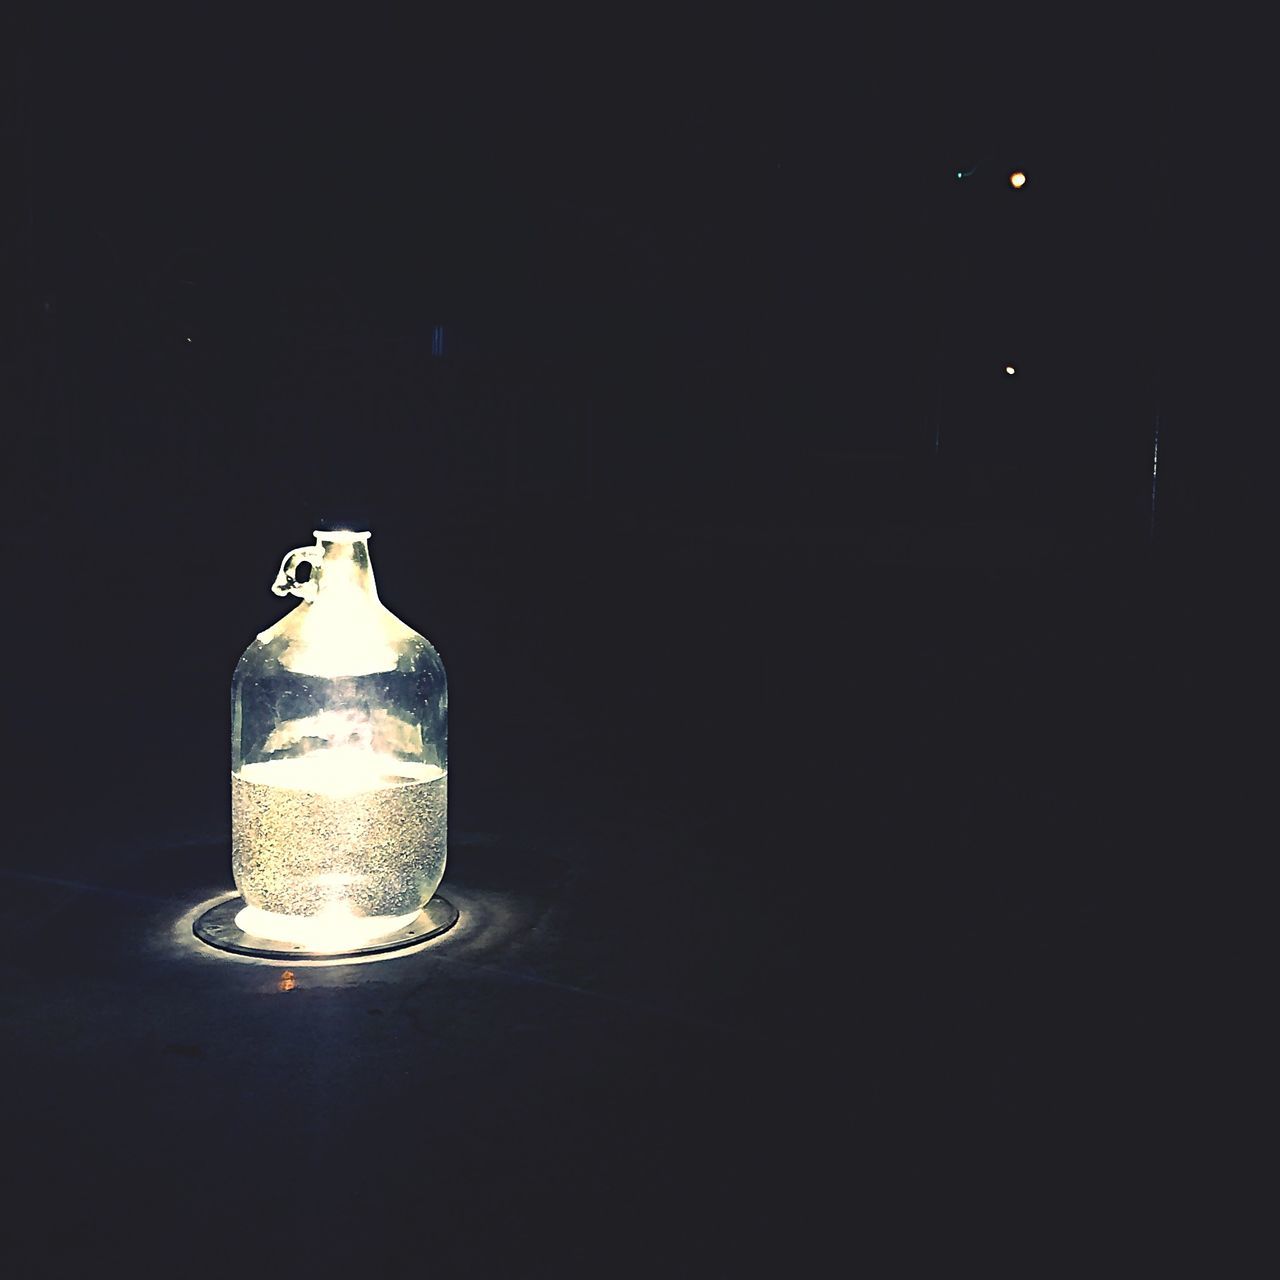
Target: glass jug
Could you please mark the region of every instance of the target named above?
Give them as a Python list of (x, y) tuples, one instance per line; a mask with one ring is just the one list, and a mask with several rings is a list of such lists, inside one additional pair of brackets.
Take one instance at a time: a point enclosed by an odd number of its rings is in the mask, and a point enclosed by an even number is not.
[(231, 693), (232, 864), (235, 883), (246, 905), (235, 921), (246, 933), (329, 952), (385, 936), (413, 922), (437, 889), (445, 870), (447, 822), (447, 687), (443, 665), (434, 647), (380, 604), (370, 563), (367, 531), (316, 530), (316, 544), (287, 554), (272, 589), (277, 595), (299, 597), (301, 603), (253, 641), (237, 663)]

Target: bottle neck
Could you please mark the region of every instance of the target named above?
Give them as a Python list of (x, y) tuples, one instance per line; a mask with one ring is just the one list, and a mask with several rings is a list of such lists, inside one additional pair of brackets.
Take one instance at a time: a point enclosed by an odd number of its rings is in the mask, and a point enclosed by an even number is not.
[(317, 531), (317, 543), (323, 550), (323, 557), (318, 567), (318, 584), (317, 600), (331, 599), (341, 596), (359, 595), (375, 601), (378, 599), (374, 576), (370, 561), (367, 537), (338, 537)]

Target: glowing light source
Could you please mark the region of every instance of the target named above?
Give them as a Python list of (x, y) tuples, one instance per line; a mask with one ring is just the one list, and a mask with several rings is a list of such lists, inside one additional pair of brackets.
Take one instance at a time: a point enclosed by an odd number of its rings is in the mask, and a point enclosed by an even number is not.
[(267, 912), (247, 906), (238, 913), (235, 924), (246, 933), (265, 940), (297, 943), (314, 952), (327, 953), (353, 949), (411, 924), (419, 914), (418, 909), (397, 917), (371, 919), (357, 916), (347, 903), (330, 903), (316, 916), (303, 917)]
[(1009, 179), (1010, 185), (1016, 189), (1024, 186), (1027, 180), (1025, 173), (1019, 170), (1011, 173)]
[(1006, 365), (1004, 368), (1005, 373), (1011, 376), (1016, 373), (1016, 368), (1011, 365)]

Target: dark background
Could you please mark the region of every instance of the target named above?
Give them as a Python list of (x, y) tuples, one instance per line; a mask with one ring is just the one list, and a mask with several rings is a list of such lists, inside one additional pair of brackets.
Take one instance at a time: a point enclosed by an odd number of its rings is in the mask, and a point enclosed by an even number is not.
[[(1244, 35), (1227, 63), (1212, 62), (1198, 31), (1057, 20), (667, 13), (243, 12), (208, 4), (132, 13), (12, 10), (4, 31), (2, 426), (8, 837), (9, 1244), (27, 1271), (147, 1246), (194, 1269), (242, 1246), (299, 1262), (447, 1263), (471, 1274), (628, 1274), (652, 1263), (674, 1271), (1012, 1250), (1026, 1275), (1071, 1246), (1117, 1236), (1190, 1248), (1208, 1213), (1176, 1214), (1194, 1171), (1230, 1158), (1232, 1125), (1197, 1093), (1231, 1006), (1205, 977), (1213, 963), (1250, 964), (1211, 889), (1255, 793), (1240, 725), (1262, 632), (1231, 617), (1263, 606), (1251, 562), (1262, 524), (1265, 354), (1252, 300), (1269, 207), (1241, 129), (1257, 112)], [(267, 592), (280, 556), (337, 513), (368, 521), (383, 601), (438, 645), (454, 701), (450, 881), (508, 922), (426, 968), (406, 959), (322, 981), (280, 1013), (261, 977), (190, 976), (144, 956), (138, 916), (193, 905), (193, 886), (228, 881), (226, 690), (238, 653), (282, 609)], [(393, 993), (408, 1032), (369, 1039)]]

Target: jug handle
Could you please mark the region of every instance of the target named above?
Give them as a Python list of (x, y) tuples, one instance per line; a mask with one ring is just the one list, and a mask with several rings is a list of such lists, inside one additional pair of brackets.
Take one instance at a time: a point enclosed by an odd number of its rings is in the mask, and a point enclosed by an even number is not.
[[(313, 600), (318, 592), (318, 577), (324, 549), (318, 545), (295, 549), (283, 558), (280, 570), (272, 587), (273, 593), (279, 596), (293, 595), (305, 600)], [(312, 566), (311, 576), (304, 581), (299, 581), (296, 576), (297, 567), (304, 561)]]

